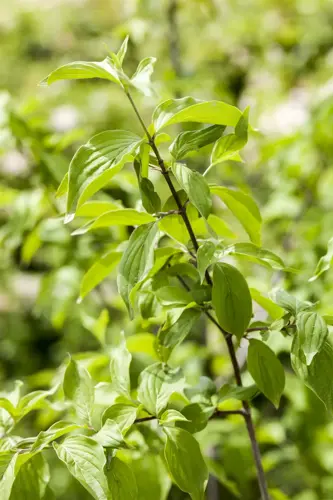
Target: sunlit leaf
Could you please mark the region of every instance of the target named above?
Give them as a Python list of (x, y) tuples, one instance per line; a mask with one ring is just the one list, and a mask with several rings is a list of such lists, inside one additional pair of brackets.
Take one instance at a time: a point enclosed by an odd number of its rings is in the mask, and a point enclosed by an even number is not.
[(197, 151), (205, 146), (210, 144), (218, 140), (222, 134), (225, 129), (225, 126), (217, 125), (213, 125), (199, 130), (183, 132), (179, 134), (170, 146), (169, 150), (171, 154), (176, 160), (180, 160), (188, 156), (188, 154), (192, 152)]
[(298, 313), (296, 320), (296, 324), (299, 348), (303, 351), (306, 360), (306, 364), (309, 365), (312, 363), (313, 359), (323, 346), (328, 335), (328, 328), (323, 318), (315, 312), (305, 312)]
[(175, 163), (172, 168), (172, 170), (177, 180), (181, 187), (187, 194), (191, 203), (196, 207), (199, 212), (203, 217), (208, 218), (212, 207), (212, 201), (209, 187), (205, 179), (199, 172), (191, 170), (184, 165), (179, 163)]

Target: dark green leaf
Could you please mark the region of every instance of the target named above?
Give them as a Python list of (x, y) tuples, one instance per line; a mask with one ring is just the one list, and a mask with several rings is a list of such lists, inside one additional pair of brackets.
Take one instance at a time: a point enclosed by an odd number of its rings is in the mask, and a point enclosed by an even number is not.
[(205, 179), (199, 172), (191, 170), (184, 165), (179, 163), (175, 163), (172, 168), (172, 170), (180, 186), (187, 194), (191, 203), (196, 207), (199, 212), (203, 217), (208, 218), (212, 207), (212, 201), (209, 187)]
[(147, 178), (143, 177), (140, 182), (139, 186), (141, 195), (142, 203), (143, 206), (146, 211), (153, 214), (161, 211), (161, 201), (159, 195), (155, 191), (153, 183)]
[(213, 414), (215, 410), (213, 406), (208, 406), (203, 404), (197, 403), (192, 403), (182, 408), (182, 413), (187, 421), (181, 421), (177, 423), (177, 427), (179, 427), (191, 433), (196, 433), (202, 431), (206, 427), (208, 422), (210, 418)]
[(229, 399), (235, 399), (245, 401), (253, 399), (259, 392), (257, 385), (253, 385), (246, 387), (241, 387), (234, 385), (226, 384), (222, 386), (218, 392), (218, 403), (222, 402)]
[(214, 142), (218, 140), (224, 131), (226, 127), (219, 125), (213, 125), (206, 128), (200, 129), (200, 130), (183, 132), (179, 134), (170, 146), (169, 150), (172, 156), (177, 160), (185, 158), (188, 154), (192, 152), (197, 151), (201, 148)]
[(262, 393), (273, 403), (275, 407), (279, 406), (280, 399), (284, 389), (285, 383), (285, 375), (283, 367), (274, 353), (267, 345), (260, 341), (255, 339), (251, 339), (248, 353), (247, 362), (248, 370)]
[(310, 366), (307, 366), (305, 356), (299, 344), (299, 337), (295, 335), (293, 342), (291, 352), (291, 362), (293, 369), (297, 375), (318, 397), (323, 403), (329, 412), (332, 414), (333, 410), (333, 379), (332, 375), (333, 359), (333, 349), (330, 343), (326, 340), (321, 350), (315, 356)]
[(246, 281), (242, 274), (234, 267), (229, 264), (223, 263), (219, 263), (214, 266), (213, 278), (212, 301), (219, 323), (224, 330), (235, 335), (240, 339), (244, 334), (252, 316), (252, 301), (249, 289)]
[(201, 453), (200, 447), (195, 439), (191, 434), (184, 430), (179, 428), (164, 428), (167, 435), (167, 441), (165, 447), (165, 457), (169, 471), (174, 481), (181, 490), (189, 493), (192, 500), (204, 500), (204, 493), (208, 479), (208, 470)]
[(138, 494), (136, 480), (133, 472), (130, 466), (116, 457), (113, 457), (111, 460), (110, 466), (106, 474), (110, 492), (111, 494), (111, 500), (137, 500)]
[(158, 228), (156, 223), (151, 223), (140, 226), (132, 233), (128, 243), (128, 246), (123, 255), (120, 264), (117, 282), (119, 292), (125, 303), (129, 311), (131, 310), (130, 301), (131, 303), (131, 293), (147, 275), (154, 263), (154, 246), (158, 236)]

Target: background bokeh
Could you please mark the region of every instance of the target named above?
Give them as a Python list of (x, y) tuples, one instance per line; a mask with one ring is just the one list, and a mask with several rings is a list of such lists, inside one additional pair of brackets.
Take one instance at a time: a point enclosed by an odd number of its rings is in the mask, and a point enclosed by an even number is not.
[[(130, 322), (116, 290), (115, 273), (79, 304), (77, 300), (82, 276), (97, 255), (113, 244), (128, 238), (127, 228), (115, 228), (72, 238), (73, 226), (63, 225), (64, 202), (54, 195), (76, 148), (94, 134), (113, 127), (141, 131), (120, 89), (103, 80), (62, 82), (49, 87), (36, 86), (54, 67), (76, 60), (102, 60), (109, 49), (117, 50), (126, 34), (131, 35), (125, 68), (130, 72), (144, 56), (157, 57), (153, 98), (136, 96), (136, 102), (147, 122), (156, 103), (169, 97), (190, 95), (204, 99), (219, 99), (251, 110), (250, 119), (253, 129), (243, 156), (244, 162), (226, 162), (212, 170), (210, 180), (250, 191), (260, 206), (264, 220), (263, 245), (279, 254), (298, 273), (281, 274), (240, 262), (251, 286), (265, 294), (279, 284), (302, 298), (318, 303), (318, 310), (325, 314), (333, 314), (332, 270), (309, 284), (309, 280), (332, 235), (333, 181), (333, 3), (329, 0), (13, 0), (0, 2), (0, 384), (5, 390), (17, 379), (22, 379), (28, 389), (48, 387), (70, 351), (85, 360), (96, 381), (107, 381), (105, 357), (99, 348), (98, 331), (109, 316), (108, 334), (124, 328), (133, 354), (132, 375), (134, 381), (142, 367), (151, 362), (153, 323), (139, 318)], [(260, 396), (255, 401), (259, 440), (270, 485), (276, 489), (276, 499), (325, 500), (333, 499), (333, 421), (320, 402), (292, 375), (288, 354), (288, 339), (272, 338), (271, 342), (287, 369), (287, 386), (279, 412)], [(208, 493), (210, 500), (239, 498), (255, 500), (258, 496), (247, 437), (239, 420), (214, 421), (198, 436), (203, 448), (217, 448), (221, 466), (214, 471), (219, 483), (210, 482)], [(232, 375), (222, 339), (214, 329), (202, 322), (174, 355), (173, 362), (182, 365), (189, 380), (195, 383), (199, 376), (208, 373), (223, 380)], [(138, 200), (135, 172), (129, 165), (108, 186), (101, 199), (121, 200), (124, 206), (134, 206)], [(57, 498), (64, 500), (89, 498), (57, 462), (51, 484)], [(144, 472), (151, 481), (140, 485), (142, 498), (163, 499), (156, 485), (159, 469), (149, 456), (137, 464), (138, 478)], [(51, 424), (58, 415), (56, 409), (49, 409), (23, 420), (20, 435), (31, 435)], [(191, 166), (203, 170), (208, 159), (200, 155), (189, 160)], [(169, 494), (169, 500), (187, 498), (174, 487)], [(153, 181), (166, 198), (167, 192), (157, 176)], [(241, 234), (241, 229), (230, 219), (235, 234)], [(203, 327), (206, 331), (207, 345), (201, 343)], [(224, 218), (223, 207), (216, 207)]]

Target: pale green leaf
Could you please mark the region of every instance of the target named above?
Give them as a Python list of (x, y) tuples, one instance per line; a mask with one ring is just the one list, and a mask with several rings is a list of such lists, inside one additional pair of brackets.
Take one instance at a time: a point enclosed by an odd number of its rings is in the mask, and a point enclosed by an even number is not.
[(255, 339), (251, 339), (248, 352), (247, 363), (248, 369), (255, 382), (262, 393), (273, 403), (275, 407), (279, 406), (280, 399), (284, 389), (285, 383), (285, 375), (283, 367), (273, 351), (264, 343)]
[(160, 424), (164, 426), (168, 426), (172, 425), (176, 422), (183, 421), (188, 421), (188, 420), (183, 414), (178, 411), (174, 409), (169, 409), (165, 411), (164, 411), (160, 417), (159, 420)]
[(64, 462), (70, 472), (92, 496), (97, 500), (109, 500), (109, 495), (108, 485), (104, 472), (104, 468), (106, 461), (104, 451), (102, 446), (91, 438), (84, 436), (73, 436), (67, 438), (60, 444), (53, 443), (53, 446), (60, 460)]
[(138, 490), (135, 476), (130, 466), (116, 457), (112, 457), (110, 465), (106, 473), (108, 483), (111, 496), (110, 500), (137, 500), (138, 496)]
[(94, 263), (88, 270), (83, 277), (80, 288), (80, 298), (81, 300), (93, 289), (102, 281), (108, 276), (117, 265), (120, 260), (122, 253), (114, 250), (111, 250), (98, 259)]
[(150, 222), (154, 222), (156, 220), (153, 216), (146, 212), (140, 212), (133, 209), (128, 208), (126, 209), (118, 209), (112, 210), (103, 214), (93, 221), (74, 231), (71, 235), (81, 235), (86, 233), (92, 230), (120, 225), (132, 226), (146, 224)]
[(196, 207), (199, 212), (203, 217), (208, 218), (212, 208), (212, 201), (209, 187), (205, 179), (199, 172), (191, 170), (184, 165), (179, 163), (175, 163), (172, 168), (172, 171), (181, 187), (187, 194), (191, 203)]
[(120, 64), (121, 65), (122, 65), (127, 52), (129, 36), (127, 35), (124, 40), (118, 52), (117, 53), (117, 57)]
[(300, 312), (296, 318), (296, 324), (299, 348), (304, 352), (307, 365), (310, 365), (316, 355), (322, 348), (328, 336), (328, 328), (323, 318), (315, 312)]
[(210, 186), (211, 193), (220, 197), (225, 204), (239, 221), (244, 228), (253, 243), (257, 245), (261, 245), (261, 221), (262, 221), (259, 209), (252, 197), (242, 192), (220, 186)]
[(72, 402), (79, 418), (90, 425), (91, 416), (94, 400), (94, 386), (90, 374), (84, 367), (79, 365), (76, 361), (71, 358), (69, 363), (67, 366), (64, 376), (63, 386), (65, 397)]
[(75, 431), (79, 429), (85, 429), (85, 426), (80, 425), (65, 421), (58, 421), (47, 429), (46, 431), (41, 431), (38, 435), (31, 449), (32, 452), (39, 452), (43, 450), (48, 444), (57, 439), (67, 434)]
[(126, 305), (128, 310), (131, 311), (130, 301), (130, 297), (132, 290), (137, 288), (140, 283), (147, 275), (154, 263), (154, 247), (158, 237), (158, 227), (156, 223), (151, 223), (140, 226), (132, 233), (127, 246), (120, 263), (117, 281), (119, 292)]
[(223, 255), (232, 254), (237, 256), (239, 255), (243, 255), (248, 257), (255, 262), (265, 265), (274, 269), (282, 270), (286, 268), (282, 259), (272, 252), (266, 249), (260, 247), (252, 243), (248, 242), (241, 242), (228, 245), (223, 251)]
[(112, 130), (100, 133), (91, 138), (85, 145), (81, 146), (75, 154), (70, 164), (69, 170), (67, 206), (68, 215), (66, 221), (70, 221), (79, 207), (96, 192), (104, 187), (111, 179), (115, 175), (119, 172), (125, 163), (130, 162), (133, 158), (136, 150), (141, 142), (141, 138), (131, 132), (120, 130)]
[(185, 382), (183, 374), (180, 368), (173, 369), (162, 363), (156, 363), (149, 366), (141, 372), (139, 380), (138, 393), (138, 399), (149, 413), (153, 415), (159, 416), (166, 406), (171, 395), (175, 392), (182, 391)]
[(186, 97), (179, 99), (170, 99), (161, 103), (155, 110), (153, 114), (153, 121), (156, 131), (172, 124), (184, 122), (195, 122), (231, 126), (235, 126), (241, 116), (241, 112), (235, 107), (220, 101), (200, 101), (190, 97)]
[(100, 201), (92, 200), (94, 201), (89, 201), (80, 206), (76, 211), (75, 216), (80, 217), (93, 218), (101, 216), (103, 214), (112, 210), (116, 210), (122, 208), (119, 202)]
[(132, 357), (127, 348), (125, 339), (124, 334), (120, 332), (117, 339), (115, 339), (113, 344), (110, 348), (109, 352), (110, 362), (110, 372), (112, 385), (114, 390), (119, 393), (128, 396), (130, 391), (130, 375), (129, 370)]
[(320, 259), (313, 275), (309, 280), (310, 282), (315, 280), (323, 273), (329, 269), (332, 263), (333, 257), (333, 238), (331, 238), (328, 243), (327, 246), (327, 253), (322, 257)]
[(303, 301), (291, 295), (283, 289), (279, 289), (272, 294), (272, 298), (275, 303), (295, 316), (302, 311), (310, 309), (314, 305), (309, 302)]
[(191, 295), (188, 291), (183, 288), (175, 286), (165, 286), (158, 289), (155, 293), (156, 296), (162, 305), (166, 307), (169, 306), (178, 307), (182, 305), (186, 305), (194, 301)]
[(91, 436), (93, 439), (103, 447), (119, 449), (119, 448), (126, 447), (124, 440), (123, 435), (118, 424), (114, 421), (110, 419), (106, 419), (105, 423), (99, 431), (95, 434)]
[(100, 78), (109, 80), (120, 85), (119, 74), (110, 57), (106, 57), (103, 61), (97, 62), (92, 62), (80, 61), (74, 62), (61, 66), (49, 74), (39, 85), (49, 85), (57, 81), (62, 80), (83, 79)]
[(204, 500), (204, 494), (208, 479), (208, 470), (201, 453), (201, 451), (198, 443), (192, 435), (183, 429), (170, 427), (164, 429), (167, 435), (167, 441), (165, 447), (165, 457), (169, 471), (174, 481), (181, 490), (187, 492), (190, 496), (192, 500)]
[(138, 408), (136, 406), (123, 403), (119, 403), (113, 405), (105, 410), (102, 416), (102, 420), (103, 426), (108, 418), (109, 419), (116, 422), (122, 434), (125, 434), (135, 422), (137, 416)]
[(130, 84), (138, 90), (139, 90), (146, 96), (152, 96), (151, 83), (150, 79), (154, 69), (154, 65), (157, 59), (153, 57), (147, 57), (140, 62), (137, 68), (130, 81)]
[(265, 310), (269, 315), (272, 319), (276, 320), (282, 317), (284, 313), (283, 309), (268, 298), (261, 294), (258, 290), (254, 288), (250, 288), (250, 292), (253, 300)]
[(226, 263), (219, 263), (214, 265), (213, 277), (212, 304), (215, 310), (220, 326), (226, 331), (235, 335), (240, 339), (244, 334), (252, 316), (252, 301), (249, 289), (246, 281), (242, 274), (234, 267)]

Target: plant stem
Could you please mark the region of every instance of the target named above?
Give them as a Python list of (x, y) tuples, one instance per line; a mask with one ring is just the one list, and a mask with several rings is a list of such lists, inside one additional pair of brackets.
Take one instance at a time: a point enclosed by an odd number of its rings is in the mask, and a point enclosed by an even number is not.
[[(182, 205), (181, 201), (171, 179), (168, 171), (156, 145), (154, 138), (149, 132), (128, 90), (124, 90), (132, 106), (135, 113), (138, 118), (156, 158), (162, 173), (163, 174), (179, 210), (182, 218), (187, 229), (195, 251), (197, 251), (199, 247), (198, 243), (189, 219), (186, 212), (186, 208)], [(257, 471), (257, 476), (262, 500), (269, 500), (268, 488), (262, 464), (259, 446), (256, 438), (254, 425), (252, 419), (250, 407), (247, 401), (242, 401), (243, 413), (241, 413), (245, 418), (247, 429), (251, 444), (254, 459)], [(225, 338), (237, 385), (241, 387), (242, 383), (241, 375), (233, 343), (231, 334), (225, 331), (208, 311), (205, 311), (206, 316), (215, 324), (222, 333)], [(205, 274), (207, 283), (212, 286), (212, 280), (207, 270)]]

